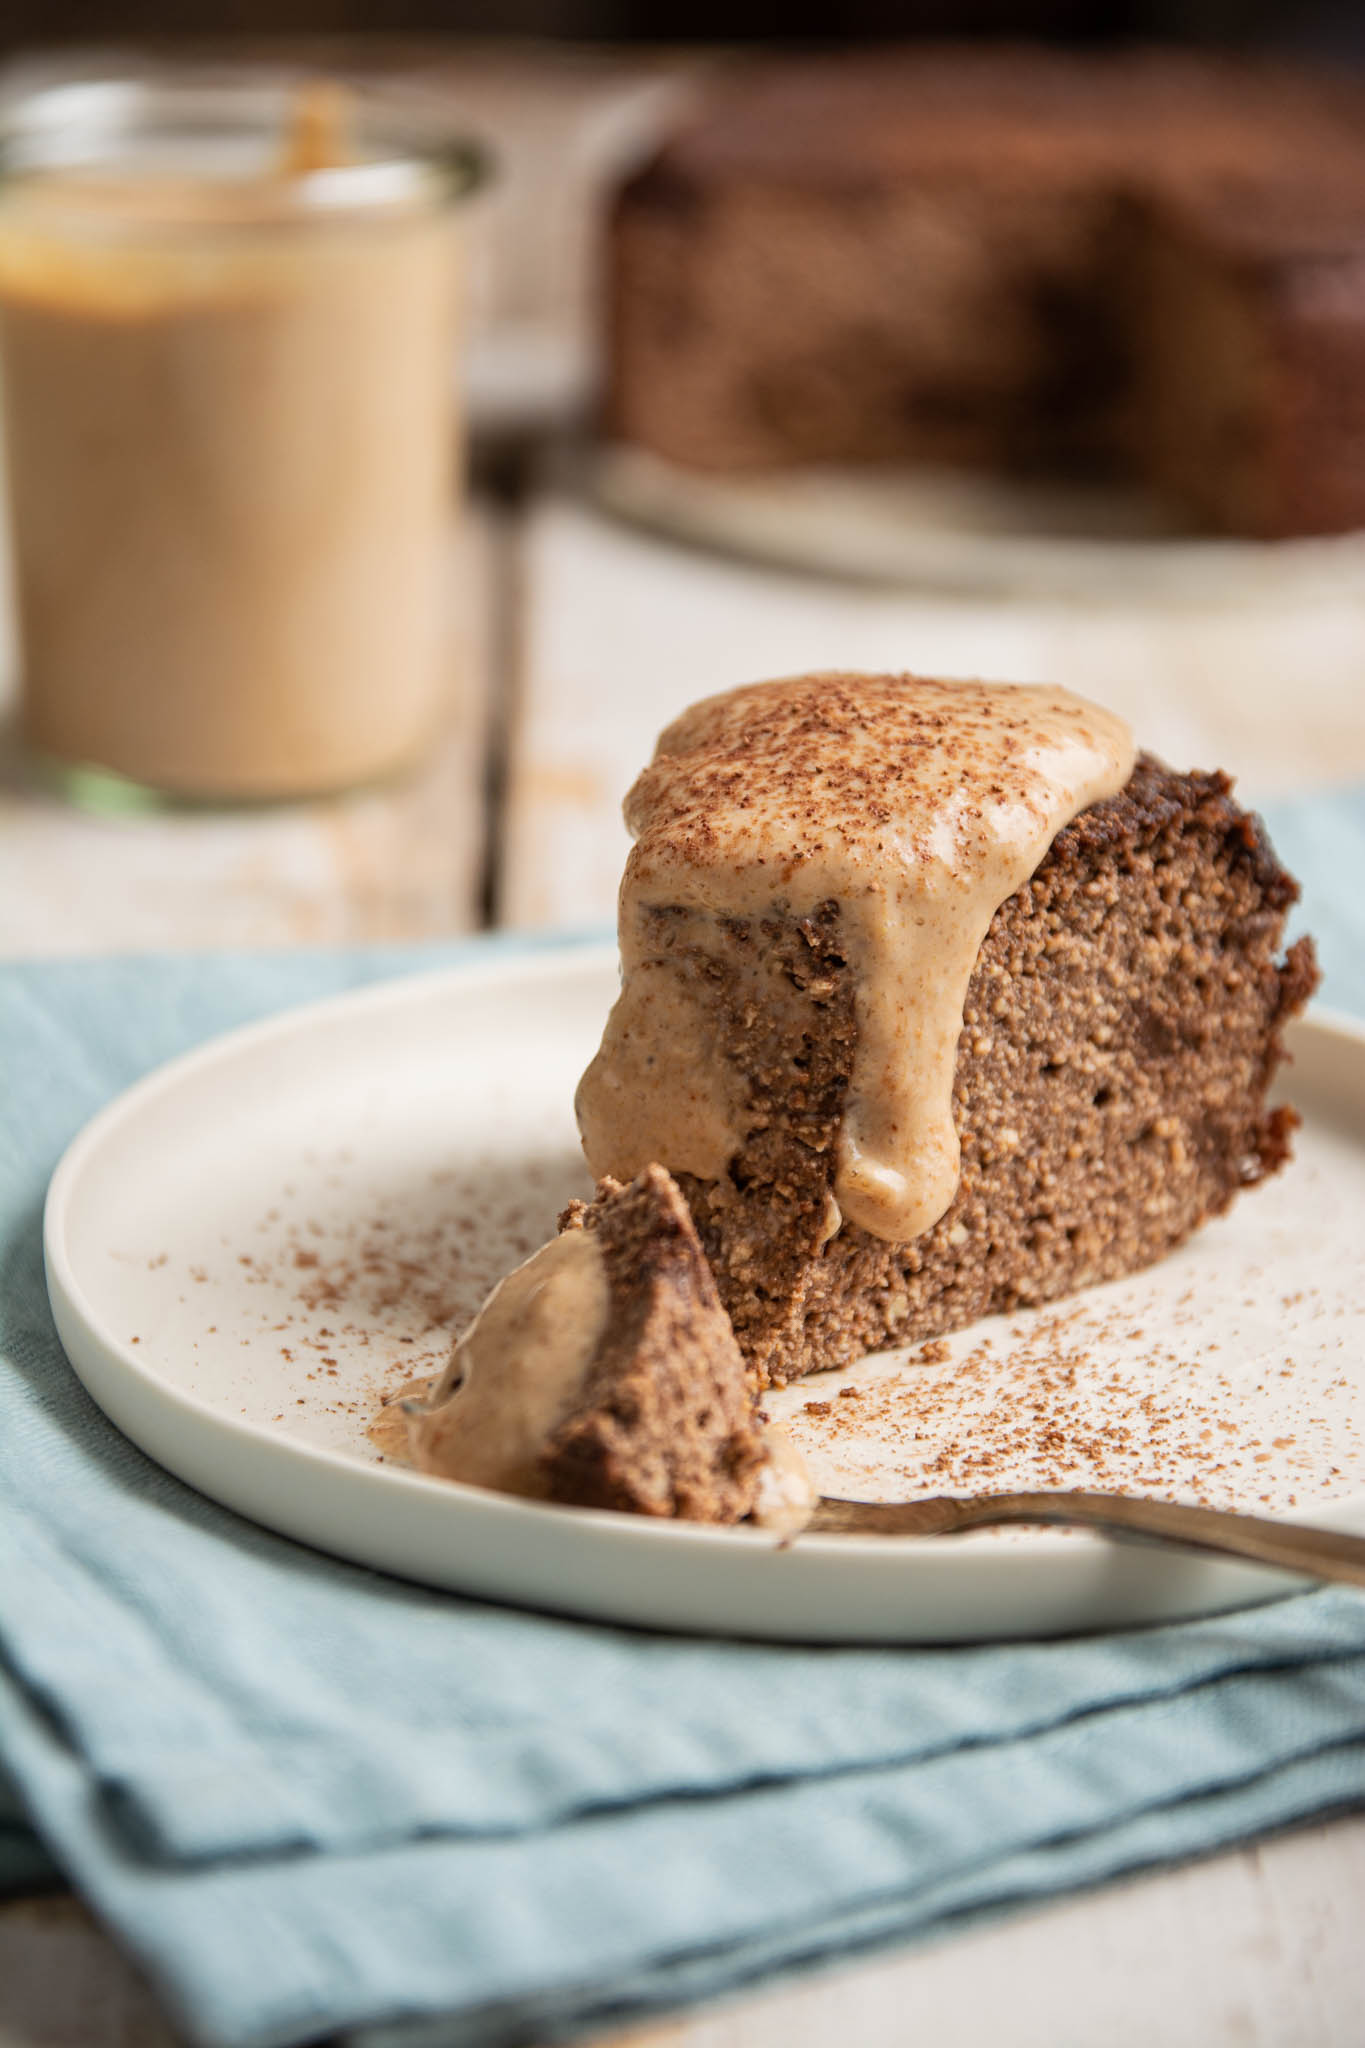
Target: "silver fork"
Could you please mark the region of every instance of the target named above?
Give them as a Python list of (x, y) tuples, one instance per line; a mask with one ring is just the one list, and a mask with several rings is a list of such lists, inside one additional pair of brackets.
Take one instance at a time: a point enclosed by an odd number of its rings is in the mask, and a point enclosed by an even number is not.
[(1365, 1537), (1276, 1519), (1119, 1494), (1077, 1490), (989, 1494), (966, 1498), (938, 1497), (901, 1503), (879, 1503), (822, 1497), (807, 1528), (809, 1532), (896, 1536), (939, 1536), (989, 1525), (1013, 1523), (1078, 1525), (1239, 1558), (1306, 1576), (1365, 1586)]

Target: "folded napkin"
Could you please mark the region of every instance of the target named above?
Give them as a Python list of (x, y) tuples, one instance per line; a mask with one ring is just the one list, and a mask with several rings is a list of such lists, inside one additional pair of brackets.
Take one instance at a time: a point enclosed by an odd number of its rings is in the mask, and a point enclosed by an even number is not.
[[(145, 1966), (196, 2042), (240, 2048), (442, 2015), (440, 2041), (503, 2044), (628, 2016), (1227, 1843), (1365, 1799), (1365, 1595), (1327, 1589), (1213, 1621), (1065, 1642), (938, 1650), (806, 1648), (676, 1639), (496, 1608), (336, 1563), (238, 1520), (151, 1465), (95, 1411), (63, 1361), (46, 1308), (39, 1235), (44, 1184), (64, 1143), (99, 1105), (150, 1066), (226, 1025), (388, 974), (456, 960), (495, 941), (405, 953), (144, 960), (8, 967), (0, 975), (0, 1757), (0, 1877), (31, 1886), (45, 1853)], [(1305, 917), (1322, 935), (1331, 1000), (1365, 1011), (1364, 795), (1279, 810), (1273, 824), (1286, 855), (1314, 886)]]

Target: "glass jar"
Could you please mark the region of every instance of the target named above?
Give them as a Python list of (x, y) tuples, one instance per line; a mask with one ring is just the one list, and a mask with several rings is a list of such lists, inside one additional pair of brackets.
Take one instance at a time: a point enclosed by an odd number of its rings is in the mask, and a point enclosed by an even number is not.
[(351, 89), (247, 71), (170, 69), (48, 86), (10, 104), (0, 125), (0, 364), (24, 733), (88, 795), (92, 772), (176, 798), (267, 800), (332, 790), (382, 777), (414, 757), (439, 721), (448, 685), (443, 613), (458, 441), (457, 329), (462, 277), (461, 209), (483, 177), (483, 157), (429, 100), (394, 89)]

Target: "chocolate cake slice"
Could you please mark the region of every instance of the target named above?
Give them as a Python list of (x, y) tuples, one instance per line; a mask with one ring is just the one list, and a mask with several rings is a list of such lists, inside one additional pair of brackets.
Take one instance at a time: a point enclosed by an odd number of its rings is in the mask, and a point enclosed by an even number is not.
[(430, 1402), (410, 1409), (410, 1449), (420, 1470), (530, 1496), (580, 1505), (713, 1522), (734, 1522), (754, 1509), (769, 1457), (755, 1413), (754, 1382), (735, 1341), (687, 1209), (675, 1184), (659, 1166), (650, 1166), (628, 1187), (604, 1180), (591, 1207), (575, 1202), (565, 1214), (562, 1234), (501, 1283), (463, 1339)]
[[(890, 1343), (925, 1341), (976, 1319), (1132, 1272), (1161, 1257), (1288, 1158), (1293, 1111), (1266, 1106), (1286, 1023), (1317, 981), (1311, 942), (1302, 938), (1280, 957), (1283, 923), (1298, 890), (1222, 774), (1175, 773), (1147, 755), (1120, 764), (1114, 791), (1078, 808), (990, 916), (958, 1005), (950, 1109), (961, 1155), (956, 1179), (924, 1229), (905, 1237), (848, 1215), (848, 1128), (867, 1010), (865, 916), (850, 891), (889, 886), (845, 860), (846, 893), (810, 887), (802, 872), (839, 833), (901, 865), (907, 844), (939, 830), (910, 800), (935, 786), (906, 772), (920, 714), (894, 711), (897, 690), (932, 720), (948, 687), (914, 679), (827, 676), (732, 693), (723, 749), (709, 706), (677, 722), (627, 808), (640, 839), (622, 896), (624, 1001), (579, 1095), (590, 1162), (613, 1150), (608, 1107), (662, 1061), (678, 1110), (671, 1123), (647, 1113), (638, 1143), (657, 1143), (685, 1195), (740, 1346), (760, 1383), (781, 1383)], [(977, 774), (952, 717), (919, 735), (929, 760), (944, 754), (944, 792), (959, 786), (959, 814), (974, 820), (1002, 788)], [(654, 1030), (677, 996), (688, 1024), (683, 1045)], [(784, 781), (773, 719), (800, 748)], [(745, 887), (732, 890), (719, 845), (745, 866)], [(684, 859), (657, 860), (661, 832)], [(773, 804), (791, 815), (770, 834)]]

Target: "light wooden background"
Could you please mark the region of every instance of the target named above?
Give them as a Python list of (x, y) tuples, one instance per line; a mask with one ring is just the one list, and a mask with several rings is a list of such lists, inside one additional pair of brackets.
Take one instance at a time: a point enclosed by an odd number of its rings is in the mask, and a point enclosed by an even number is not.
[[(695, 695), (763, 675), (836, 665), (1055, 679), (1101, 697), (1127, 714), (1145, 743), (1181, 764), (1234, 766), (1253, 800), (1365, 777), (1365, 582), (1291, 593), (1276, 585), (1158, 607), (1121, 599), (1000, 601), (857, 587), (714, 559), (615, 524), (563, 486), (541, 485), (519, 445), (582, 405), (590, 389), (594, 195), (697, 66), (484, 51), (427, 59), (501, 145), (507, 174), (485, 222), (472, 376), (480, 420), (499, 437), (498, 493), (476, 497), (451, 545), (452, 711), (438, 745), (403, 783), (322, 803), (255, 812), (87, 818), (36, 787), (10, 728), (0, 742), (0, 955), (19, 956), (435, 938), (488, 924), (595, 927), (610, 920), (625, 841), (618, 802), (662, 723)], [(1146, 2048), (1363, 2048), (1365, 1964), (1357, 1923), (1365, 1893), (1365, 1819), (1349, 1818), (1050, 1908), (920, 1950), (847, 1967), (629, 2038), (650, 2048), (807, 2048), (928, 2038), (959, 2048)], [(174, 2038), (148, 1992), (74, 1900), (19, 1901), (0, 1912), (0, 2048), (162, 2048)]]

